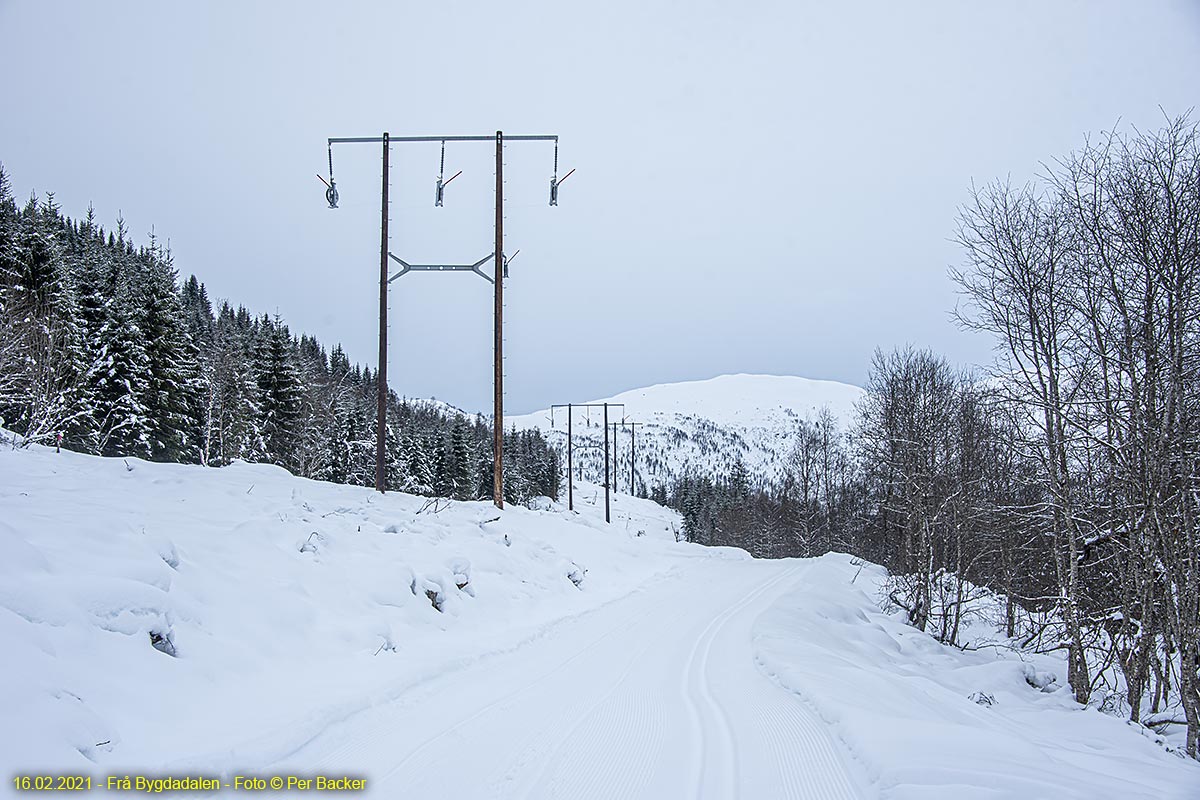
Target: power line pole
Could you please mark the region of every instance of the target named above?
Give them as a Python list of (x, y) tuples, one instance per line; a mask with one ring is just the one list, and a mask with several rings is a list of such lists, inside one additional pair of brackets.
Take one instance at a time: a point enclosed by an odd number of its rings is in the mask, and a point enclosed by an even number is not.
[(503, 250), (503, 135), (501, 131), (496, 131), (495, 202), (494, 322), (494, 356), (493, 475), (494, 504), (499, 508), (503, 508), (503, 355), (503, 281), (504, 277)]
[[(624, 404), (599, 404), (595, 403), (589, 404), (554, 404), (550, 406), (551, 418), (551, 427), (554, 428), (554, 409), (564, 408), (568, 409), (567, 446), (568, 507), (573, 512), (573, 483), (574, 479), (573, 460), (573, 442), (572, 417), (574, 408), (607, 408), (608, 406), (624, 408)], [(606, 448), (605, 481), (607, 485), (607, 450)]]
[[(380, 265), (379, 331), (379, 354), (377, 374), (377, 427), (375, 489), (381, 493), (386, 491), (386, 460), (385, 456), (387, 387), (387, 301), (389, 228), (389, 134), (384, 131), (382, 139), (381, 242)], [(330, 150), (331, 168), (332, 172), (332, 158)]]
[(618, 438), (617, 434), (618, 422), (614, 421), (612, 424), (612, 455), (613, 465), (612, 474), (613, 492), (617, 492), (617, 477), (619, 470), (619, 457), (617, 453), (617, 442)]
[(606, 523), (611, 523), (610, 504), (609, 456), (608, 417), (608, 403), (604, 403), (604, 461), (605, 515)]
[(636, 427), (644, 425), (646, 423), (621, 421), (621, 427), (630, 427), (631, 435), (631, 447), (630, 494), (636, 496)]
[(568, 403), (568, 434), (567, 455), (568, 467), (567, 471), (568, 483), (568, 506), (570, 511), (573, 511), (573, 484), (574, 478), (572, 470), (573, 464), (572, 435), (572, 406)]
[[(382, 137), (337, 137), (328, 139), (329, 159), (329, 181), (318, 175), (326, 187), (326, 197), (330, 208), (336, 208), (339, 197), (333, 175), (332, 146), (341, 143), (382, 143), (383, 154), (381, 248), (379, 364), (377, 369), (378, 391), (376, 436), (376, 489), (382, 493), (386, 490), (386, 473), (387, 335), (387, 288), (390, 283), (411, 271), (472, 271), (494, 284), (494, 333), (493, 500), (497, 507), (503, 508), (503, 283), (509, 259), (503, 254), (503, 147), (506, 138), (500, 130), (493, 136), (424, 136), (390, 137), (386, 131)], [(495, 247), (493, 253), (472, 264), (447, 265), (443, 264), (417, 265), (408, 263), (388, 251), (388, 203), (390, 146), (397, 143), (442, 142), (443, 150), (446, 142), (495, 142), (496, 152)], [(555, 146), (554, 172), (550, 184), (550, 205), (557, 205), (558, 187), (571, 173), (559, 179), (557, 175), (558, 135), (518, 135), (507, 137), (511, 141), (552, 141)], [(445, 184), (439, 175), (435, 205), (442, 206)], [(394, 275), (387, 275), (389, 258), (401, 265), (402, 269)], [(494, 274), (490, 277), (479, 268), (489, 260), (494, 261)]]

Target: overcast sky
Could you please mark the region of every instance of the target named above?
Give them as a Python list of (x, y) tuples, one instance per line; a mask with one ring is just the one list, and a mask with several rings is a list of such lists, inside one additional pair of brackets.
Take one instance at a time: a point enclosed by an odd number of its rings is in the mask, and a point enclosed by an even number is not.
[[(962, 259), (952, 241), (956, 211), (971, 184), (1009, 175), (1019, 183), (1117, 121), (1149, 128), (1196, 105), (1200, 68), (1200, 1), (1124, 2), (725, 2), (318, 2), (72, 2), (0, 0), (0, 47), (6, 68), (0, 99), (0, 157), (19, 197), (51, 190), (68, 215), (79, 216), (91, 202), (108, 227), (121, 212), (139, 242), (152, 229), (169, 240), (182, 276), (195, 272), (211, 295), (272, 314), (367, 363), (376, 359), (380, 152), (375, 145), (341, 145), (333, 153), (342, 207), (329, 211), (315, 173), (327, 171), (325, 139), (332, 136), (555, 133), (561, 135), (560, 174), (575, 166), (556, 209), (546, 205), (553, 152), (546, 144), (512, 143), (506, 151), (506, 252), (520, 251), (506, 286), (507, 410), (511, 413), (612, 394), (635, 386), (758, 371), (862, 383), (874, 348), (913, 344), (937, 349), (962, 365), (990, 359), (990, 341), (958, 330), (949, 316), (957, 299), (946, 269)], [(435, 396), (471, 410), (490, 409), (491, 288), (472, 274), (411, 274), (392, 284), (389, 370), (395, 390), (409, 396)], [(447, 174), (462, 169), (441, 209), (432, 206), (438, 147), (408, 144), (392, 147), (391, 251), (413, 262), (472, 262), (493, 250), (493, 150), (489, 144), (448, 145)]]

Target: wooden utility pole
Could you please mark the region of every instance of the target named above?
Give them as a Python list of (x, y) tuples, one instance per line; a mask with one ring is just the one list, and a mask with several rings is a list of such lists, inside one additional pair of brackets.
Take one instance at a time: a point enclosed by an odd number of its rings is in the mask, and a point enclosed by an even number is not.
[(617, 451), (617, 433), (618, 423), (614, 421), (612, 424), (612, 459), (613, 463), (612, 472), (612, 490), (615, 494), (617, 490), (617, 479), (619, 464), (619, 459)]
[(635, 448), (636, 424), (630, 423), (631, 437), (631, 459), (630, 494), (636, 497), (636, 452)]
[(631, 426), (631, 462), (630, 491), (631, 496), (636, 496), (636, 458), (635, 441), (636, 429)]
[(386, 492), (386, 450), (387, 370), (387, 304), (388, 276), (389, 160), (389, 134), (384, 131), (382, 139), (382, 165), (381, 244), (379, 314), (379, 352), (377, 374), (377, 427), (375, 488), (381, 493)]
[(622, 427), (629, 427), (631, 431), (631, 449), (630, 490), (630, 494), (636, 496), (636, 427), (645, 424), (638, 422), (628, 422), (624, 421), (620, 423)]
[(604, 463), (605, 513), (606, 523), (611, 522), (610, 503), (610, 491), (611, 482), (609, 478), (609, 446), (608, 423), (608, 403), (604, 403)]
[[(568, 484), (568, 509), (573, 511), (573, 482), (575, 478), (573, 466), (573, 411), (574, 407), (587, 408), (605, 408), (606, 430), (607, 428), (607, 409), (610, 404), (602, 404), (595, 403), (589, 404), (569, 404), (555, 404), (550, 407), (551, 415), (551, 424), (553, 428), (553, 417), (554, 409), (564, 408), (568, 410), (567, 470)], [(608, 482), (607, 446), (605, 452), (605, 486)], [(620, 407), (624, 410), (624, 404), (611, 404), (615, 407)], [(605, 440), (607, 445), (607, 434)]]
[(568, 432), (567, 455), (568, 498), (568, 509), (573, 512), (573, 454), (572, 431), (572, 404), (568, 404)]
[(503, 508), (503, 392), (503, 292), (504, 268), (503, 245), (503, 135), (501, 131), (496, 131), (496, 148), (495, 241), (494, 292), (494, 415), (493, 420), (494, 478), (493, 482), (494, 504), (499, 508)]

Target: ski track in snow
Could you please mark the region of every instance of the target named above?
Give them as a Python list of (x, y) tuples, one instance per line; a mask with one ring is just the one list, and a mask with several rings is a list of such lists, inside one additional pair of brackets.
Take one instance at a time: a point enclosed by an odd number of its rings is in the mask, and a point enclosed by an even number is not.
[(394, 701), (372, 708), (329, 730), (273, 768), (320, 772), (359, 771), (367, 777), (370, 796), (422, 796), (432, 793), (463, 797), (582, 800), (586, 798), (854, 798), (862, 796), (839, 747), (812, 711), (757, 669), (752, 652), (751, 627), (759, 614), (800, 579), (807, 567), (795, 563), (704, 559), (539, 640), (426, 683)]
[[(1051, 655), (949, 649), (876, 607), (885, 571), (838, 553), (811, 560), (753, 561), (742, 551), (677, 543), (678, 516), (648, 501), (617, 495), (618, 525), (605, 525), (597, 504), (581, 503), (579, 514), (458, 503), (424, 516), (424, 499), (297, 479), (273, 466), (238, 464), (218, 470), (60, 454), (36, 446), (26, 451), (0, 450), (0, 640), (0, 716), (20, 722), (0, 728), (0, 759), (9, 771), (73, 774), (355, 775), (367, 779), (367, 796), (525, 800), (795, 798), (924, 800), (1129, 797), (1179, 800), (1200, 798), (1200, 770), (1164, 750), (1162, 737), (1075, 702), (1068, 689), (1039, 692), (1023, 677), (1029, 666), (1061, 674), (1063, 660)], [(161, 630), (177, 638), (179, 658), (166, 657), (147, 640)], [(420, 587), (440, 586), (447, 604), (439, 614)], [(978, 691), (995, 698), (986, 708), (971, 700)], [(590, 567), (583, 585), (568, 576)]]

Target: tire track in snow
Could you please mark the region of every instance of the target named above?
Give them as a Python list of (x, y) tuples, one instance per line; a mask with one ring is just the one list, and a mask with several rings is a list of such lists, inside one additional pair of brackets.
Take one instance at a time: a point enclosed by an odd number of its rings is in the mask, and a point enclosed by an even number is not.
[[(723, 800), (737, 796), (738, 782), (737, 747), (729, 717), (712, 694), (708, 663), (713, 643), (722, 628), (741, 611), (783, 580), (795, 574), (795, 568), (781, 572), (746, 595), (740, 600), (713, 619), (697, 639), (690, 653), (684, 672), (684, 697), (692, 727), (691, 731), (692, 749), (691, 790), (689, 797), (698, 798), (710, 796)], [(713, 738), (719, 739), (719, 744), (713, 745)], [(702, 703), (708, 715), (700, 710)]]
[[(763, 734), (763, 743), (772, 756), (771, 762), (778, 767), (782, 797), (794, 800), (809, 798), (824, 800), (853, 800), (862, 794), (851, 777), (844, 752), (825, 725), (798, 696), (780, 686), (778, 682), (763, 672), (755, 656), (751, 669), (758, 680), (744, 685), (752, 691), (747, 705), (754, 710), (755, 729)], [(800, 570), (801, 577), (812, 568), (809, 564)]]
[[(656, 637), (628, 664), (619, 679), (559, 743), (524, 797), (587, 798), (640, 796), (639, 792), (649, 781), (662, 745), (666, 721), (661, 699), (645, 689), (640, 692), (622, 691), (634, 667), (643, 663), (643, 656), (661, 642)], [(688, 672), (702, 646), (703, 674), (707, 678), (707, 659), (713, 643), (724, 624), (794, 572), (787, 571), (750, 590), (740, 599), (714, 617), (697, 638), (679, 675), (678, 685), (686, 686)], [(696, 691), (708, 694), (713, 712), (723, 725), (725, 752), (732, 753), (735, 747), (729, 718), (704, 685)], [(602, 752), (615, 741), (621, 741), (623, 752), (633, 754), (628, 758), (596, 758), (594, 754)], [(691, 713), (697, 730), (701, 730), (700, 715), (696, 703), (691, 701)], [(692, 754), (700, 753), (704, 745), (702, 737), (694, 737)], [(551, 779), (545, 791), (540, 791), (551, 768)], [(690, 603), (680, 617), (693, 609)], [(619, 702), (610, 702), (615, 694)]]
[(437, 678), (419, 691), (379, 707), (335, 747), (338, 760), (387, 770), (372, 781), (377, 793), (451, 791), (461, 797), (523, 800), (676, 797), (701, 800), (765, 797), (843, 800), (859, 796), (837, 743), (799, 699), (779, 687), (755, 664), (751, 634), (754, 618), (786, 582), (795, 580), (803, 569), (789, 564), (738, 566), (736, 571), (709, 569), (687, 570), (682, 581), (663, 584), (589, 625), (532, 645), (528, 655), (502, 656), (459, 675)]

